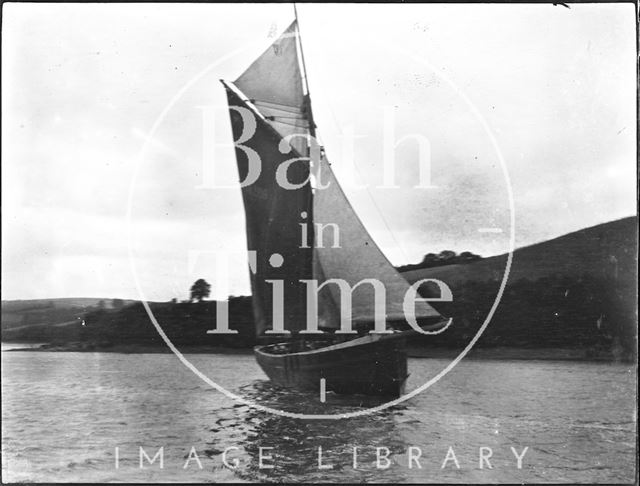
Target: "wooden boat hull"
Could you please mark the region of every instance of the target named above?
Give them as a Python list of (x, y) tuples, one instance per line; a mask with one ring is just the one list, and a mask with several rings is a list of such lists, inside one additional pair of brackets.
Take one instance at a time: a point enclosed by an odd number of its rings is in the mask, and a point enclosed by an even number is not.
[(407, 367), (407, 359), (404, 337), (394, 339), (383, 339), (351, 345), (347, 342), (339, 345), (332, 345), (309, 351), (293, 353), (275, 354), (268, 352), (278, 345), (257, 346), (254, 350), (257, 361), (263, 370), (272, 381), (280, 386), (320, 392), (320, 379), (325, 378), (326, 390), (342, 394), (360, 394), (397, 397), (403, 393), (406, 380), (408, 376)]

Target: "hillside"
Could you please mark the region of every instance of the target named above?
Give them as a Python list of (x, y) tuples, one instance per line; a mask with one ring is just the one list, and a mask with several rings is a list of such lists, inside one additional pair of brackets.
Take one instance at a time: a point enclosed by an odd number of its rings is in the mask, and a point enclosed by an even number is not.
[(64, 326), (80, 320), (88, 312), (99, 309), (118, 309), (135, 302), (132, 300), (89, 298), (56, 298), (52, 299), (38, 299), (2, 301), (1, 306), (2, 317), (1, 324), (2, 331), (11, 329), (15, 330), (29, 326)]
[[(638, 222), (637, 217), (629, 217), (619, 220), (602, 224), (564, 235), (554, 239), (515, 250), (508, 282), (512, 283), (522, 279), (535, 280), (557, 274), (576, 278), (587, 274), (597, 277), (604, 277), (618, 273), (619, 279), (636, 280), (637, 254), (638, 244), (637, 240)], [(457, 264), (433, 268), (403, 272), (403, 276), (411, 283), (423, 278), (436, 278), (451, 286), (455, 286), (468, 281), (483, 281), (489, 279), (501, 279), (504, 273), (506, 262), (506, 255), (500, 255), (465, 264)]]
[[(508, 346), (535, 348), (561, 347), (582, 349), (588, 355), (607, 357), (629, 357), (637, 354), (637, 217), (631, 217), (585, 229), (544, 242), (519, 249), (514, 252), (511, 269), (503, 297), (490, 324), (478, 343), (479, 347)], [(445, 315), (454, 317), (454, 325), (444, 334), (423, 340), (426, 346), (462, 347), (479, 328), (496, 296), (505, 269), (506, 255), (501, 255), (462, 265), (451, 265), (402, 273), (411, 284), (425, 277), (444, 281), (452, 290), (454, 298), (452, 303), (433, 303), (435, 307)], [(430, 287), (425, 290), (429, 296)]]

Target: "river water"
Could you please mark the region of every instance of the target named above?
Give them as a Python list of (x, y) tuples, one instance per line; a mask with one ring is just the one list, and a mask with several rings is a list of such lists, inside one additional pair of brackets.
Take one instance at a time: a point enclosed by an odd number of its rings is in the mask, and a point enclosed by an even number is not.
[[(21, 481), (216, 482), (222, 481), (349, 482), (632, 482), (635, 476), (636, 432), (636, 370), (632, 365), (577, 362), (465, 360), (430, 388), (405, 403), (376, 414), (341, 420), (307, 420), (283, 417), (258, 411), (211, 388), (170, 354), (77, 353), (12, 351), (2, 353), (2, 475), (5, 482)], [(373, 399), (327, 395), (323, 404), (317, 395), (282, 391), (269, 384), (251, 355), (241, 355), (186, 355), (187, 359), (216, 382), (247, 399), (283, 410), (311, 413), (344, 413), (379, 404)], [(449, 363), (445, 359), (410, 359), (408, 391), (422, 384)], [(162, 469), (159, 454), (151, 465), (140, 451), (152, 459), (162, 446)], [(225, 448), (228, 466), (222, 461)], [(319, 447), (323, 454), (319, 468)]]

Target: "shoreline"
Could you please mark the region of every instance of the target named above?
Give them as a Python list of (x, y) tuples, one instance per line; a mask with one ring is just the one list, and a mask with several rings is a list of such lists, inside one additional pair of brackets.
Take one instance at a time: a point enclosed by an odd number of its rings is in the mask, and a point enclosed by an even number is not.
[[(574, 348), (531, 348), (509, 347), (496, 347), (492, 348), (473, 348), (463, 359), (480, 360), (506, 360), (529, 361), (564, 361), (610, 363), (623, 362), (633, 363), (633, 359), (626, 361), (610, 352), (590, 355), (586, 349)], [(420, 358), (453, 359), (460, 354), (461, 350), (455, 350), (444, 348), (409, 348), (407, 353), (409, 358)]]
[[(12, 352), (16, 351), (29, 352), (71, 352), (104, 353), (137, 354), (172, 354), (171, 349), (164, 345), (158, 346), (128, 344), (105, 346), (101, 346), (82, 343), (72, 343), (68, 344), (45, 344), (35, 347), (18, 347), (9, 349), (2, 352)], [(253, 354), (253, 348), (247, 348), (217, 347), (205, 346), (176, 346), (181, 353), (186, 354)]]
[[(589, 355), (586, 349), (564, 348), (536, 348), (497, 347), (493, 348), (473, 348), (464, 359), (479, 360), (525, 360), (594, 362), (605, 363), (625, 362), (632, 363), (633, 360), (626, 361), (610, 353)], [(52, 344), (42, 344), (38, 346), (26, 347), (29, 343), (15, 343), (26, 346), (8, 349), (2, 352), (80, 352), (134, 354), (169, 354), (173, 352), (166, 346), (156, 346), (129, 344), (102, 346), (84, 343)], [(254, 353), (252, 348), (213, 347), (209, 346), (191, 346), (176, 346), (182, 354), (250, 355)], [(423, 359), (454, 359), (462, 350), (444, 348), (408, 347), (407, 354), (408, 358)], [(8, 342), (3, 344), (12, 344)]]

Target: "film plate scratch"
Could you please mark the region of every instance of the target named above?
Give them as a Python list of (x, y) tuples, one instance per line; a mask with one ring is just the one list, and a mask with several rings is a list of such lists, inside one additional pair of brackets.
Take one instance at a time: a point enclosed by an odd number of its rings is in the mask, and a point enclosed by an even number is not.
[(637, 481), (637, 206), (636, 19), (632, 3), (446, 4), (73, 4), (17, 3), (3, 4), (2, 163), (2, 482), (630, 483)]

